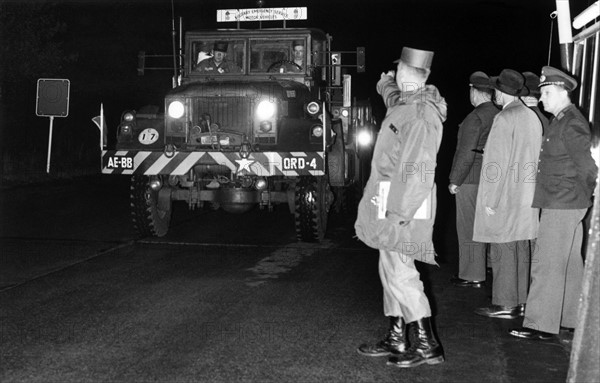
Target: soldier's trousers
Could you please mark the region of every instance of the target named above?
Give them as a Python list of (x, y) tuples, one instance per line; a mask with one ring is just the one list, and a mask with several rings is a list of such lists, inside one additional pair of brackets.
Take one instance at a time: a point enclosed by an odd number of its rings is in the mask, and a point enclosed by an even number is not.
[(478, 188), (478, 184), (463, 184), (455, 196), (456, 200), (456, 223), (459, 251), (459, 268), (458, 277), (465, 280), (472, 281), (485, 281), (486, 277), (486, 262), (487, 244), (473, 241), (473, 232), (476, 204)]
[(412, 322), (422, 318), (431, 316), (431, 310), (428, 299), (424, 292), (424, 287), (413, 259), (407, 256), (397, 252), (383, 250), (379, 250), (380, 254), (379, 259), (379, 273), (383, 287), (384, 315), (388, 316), (403, 317), (406, 323)]
[(531, 247), (529, 239), (504, 243), (490, 243), (490, 259), (493, 275), (492, 300), (492, 304), (513, 307), (526, 302), (530, 278)]
[(558, 210), (552, 209), (542, 209), (536, 250), (532, 259), (531, 272), (531, 286), (525, 313), (523, 326), (550, 333), (558, 334), (561, 326), (574, 328), (577, 322), (577, 313), (582, 284), (583, 272), (582, 246), (583, 230), (582, 222), (587, 209)]

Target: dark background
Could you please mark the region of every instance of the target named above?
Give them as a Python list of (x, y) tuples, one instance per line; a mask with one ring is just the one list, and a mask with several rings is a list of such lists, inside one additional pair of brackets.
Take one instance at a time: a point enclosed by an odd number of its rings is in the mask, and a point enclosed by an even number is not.
[[(171, 0), (134, 0), (114, 1), (92, 0), (68, 1), (12, 0), (1, 2), (0, 101), (0, 170), (3, 182), (44, 178), (48, 134), (49, 118), (35, 116), (37, 78), (65, 78), (71, 81), (69, 117), (54, 119), (53, 152), (51, 177), (93, 173), (99, 171), (98, 131), (91, 121), (103, 102), (110, 133), (114, 132), (122, 111), (151, 103), (161, 105), (164, 93), (171, 87), (172, 71), (146, 72), (146, 76), (137, 76), (137, 51), (169, 55), (172, 51), (171, 21), (172, 5)], [(468, 98), (468, 75), (478, 69), (495, 76), (504, 68), (539, 73), (542, 66), (548, 64), (549, 46), (553, 46), (550, 65), (559, 67), (557, 27), (550, 43), (551, 13), (555, 8), (555, 2), (550, 0), (446, 1), (441, 0), (419, 1), (339, 1), (269, 0), (264, 7), (308, 6), (308, 20), (287, 23), (288, 27), (317, 27), (333, 36), (333, 49), (352, 50), (359, 46), (366, 47), (367, 73), (353, 75), (353, 93), (360, 98), (371, 98), (378, 121), (383, 119), (385, 109), (374, 87), (381, 73), (396, 68), (392, 61), (399, 57), (402, 47), (407, 46), (436, 51), (429, 83), (438, 86), (448, 104), (448, 118), (439, 158), (438, 178), (445, 186), (456, 141), (457, 126), (471, 108)], [(173, 0), (175, 17), (183, 16), (184, 29), (236, 28), (235, 23), (216, 23), (216, 9), (257, 8), (256, 1)], [(591, 4), (591, 0), (571, 1), (571, 12), (573, 17)], [(263, 22), (263, 27), (281, 27), (280, 22)], [(259, 23), (241, 23), (242, 28), (257, 28)]]

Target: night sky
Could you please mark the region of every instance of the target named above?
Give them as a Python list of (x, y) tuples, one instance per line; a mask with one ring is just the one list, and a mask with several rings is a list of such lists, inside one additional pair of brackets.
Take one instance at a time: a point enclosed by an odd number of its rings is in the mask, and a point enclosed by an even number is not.
[[(308, 21), (288, 22), (288, 27), (314, 27), (322, 29), (333, 36), (333, 48), (337, 50), (352, 50), (359, 46), (366, 46), (367, 73), (353, 75), (353, 92), (360, 98), (370, 98), (380, 122), (385, 112), (381, 98), (375, 93), (375, 85), (381, 73), (394, 68), (403, 46), (432, 50), (435, 54), (429, 82), (437, 86), (450, 106), (440, 156), (440, 170), (447, 180), (448, 164), (453, 154), (458, 124), (471, 109), (468, 98), (468, 75), (478, 69), (495, 76), (504, 68), (539, 73), (542, 66), (547, 64), (551, 22), (549, 15), (555, 9), (555, 2), (550, 0), (458, 1), (443, 0), (363, 1), (332, 1), (272, 0), (265, 3), (265, 7), (308, 6)], [(66, 78), (71, 80), (70, 117), (56, 121), (58, 146), (61, 139), (80, 144), (80, 151), (97, 144), (97, 132), (89, 119), (98, 114), (100, 101), (104, 103), (108, 122), (114, 129), (123, 110), (151, 103), (161, 105), (164, 93), (169, 89), (172, 72), (153, 72), (141, 77), (136, 73), (138, 51), (167, 54), (171, 53), (171, 0), (128, 0), (120, 1), (81, 0), (49, 2), (55, 15), (64, 25), (64, 30), (56, 36), (62, 45), (61, 55), (72, 55), (76, 60), (53, 74), (52, 78)], [(49, 76), (42, 73), (37, 77), (34, 72), (28, 79), (23, 79), (15, 91), (15, 84), (3, 84), (2, 147), (12, 146), (24, 137), (44, 149), (49, 120), (35, 116), (35, 94), (37, 78)], [(256, 8), (256, 1), (174, 0), (176, 17), (183, 16), (184, 30), (237, 27), (233, 24), (216, 23), (216, 10), (231, 8)], [(44, 1), (2, 1), (4, 17), (24, 7)], [(550, 64), (560, 67), (557, 30), (555, 26)], [(586, 8), (590, 0), (571, 1), (572, 16)], [(10, 38), (12, 49), (19, 46), (19, 36), (4, 29), (2, 39)], [(263, 22), (263, 27), (280, 27), (279, 22)], [(259, 23), (242, 23), (242, 28), (257, 28)], [(15, 113), (19, 114), (19, 128), (14, 128)], [(2, 57), (2, 66), (16, 65)]]

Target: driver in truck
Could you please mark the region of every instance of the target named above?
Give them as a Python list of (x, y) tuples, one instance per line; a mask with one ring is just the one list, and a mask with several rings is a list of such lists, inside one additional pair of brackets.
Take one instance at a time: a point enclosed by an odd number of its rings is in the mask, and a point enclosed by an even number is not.
[(304, 42), (300, 40), (295, 40), (293, 43), (293, 52), (294, 62), (298, 67), (298, 69), (302, 70), (304, 63)]

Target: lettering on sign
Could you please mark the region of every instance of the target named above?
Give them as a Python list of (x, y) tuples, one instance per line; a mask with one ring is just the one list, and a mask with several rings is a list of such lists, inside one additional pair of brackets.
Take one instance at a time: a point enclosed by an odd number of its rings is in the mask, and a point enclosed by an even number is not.
[(116, 169), (133, 169), (133, 158), (131, 157), (120, 156), (116, 156), (114, 157), (109, 157), (108, 159), (107, 168)]
[(314, 171), (317, 167), (316, 159), (308, 160), (302, 157), (294, 157), (290, 158), (283, 158), (283, 170), (303, 170), (307, 168), (312, 168)]
[(290, 7), (288, 8), (263, 8), (241, 9), (227, 9), (217, 10), (217, 22), (231, 22), (238, 21), (242, 22), (249, 21), (266, 21), (289, 20), (307, 20), (307, 7)]

